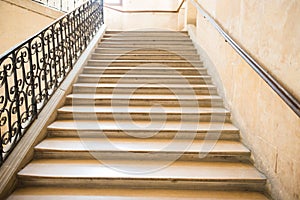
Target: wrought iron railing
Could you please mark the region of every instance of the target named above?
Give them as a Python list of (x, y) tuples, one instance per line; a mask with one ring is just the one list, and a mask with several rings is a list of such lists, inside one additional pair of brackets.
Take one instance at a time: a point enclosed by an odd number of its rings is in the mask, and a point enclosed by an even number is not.
[(50, 7), (59, 10), (63, 12), (68, 12), (74, 9), (84, 3), (87, 0), (32, 0), (32, 1), (40, 3), (48, 7)]
[(34, 120), (35, 120), (43, 107), (48, 101), (51, 96), (59, 86), (67, 75), (72, 69), (74, 64), (103, 23), (103, 0), (90, 0), (85, 3), (73, 11), (60, 18), (43, 30), (6, 53), (0, 56), (0, 144), (0, 167), (20, 140)]

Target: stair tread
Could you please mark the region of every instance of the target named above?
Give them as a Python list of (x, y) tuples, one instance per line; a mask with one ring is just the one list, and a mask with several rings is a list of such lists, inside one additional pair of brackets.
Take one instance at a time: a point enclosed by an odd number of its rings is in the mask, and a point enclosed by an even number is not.
[(171, 52), (171, 53), (182, 52), (192, 51), (192, 52), (196, 53), (196, 52), (195, 48), (190, 48), (186, 49), (186, 48), (182, 49), (178, 49), (170, 50), (169, 48), (167, 52), (166, 51), (165, 49), (160, 49), (146, 48), (147, 47), (137, 49), (133, 47), (122, 47), (118, 48), (106, 47), (99, 47), (99, 46), (95, 49), (98, 50), (110, 50), (126, 52), (129, 50), (128, 54), (129, 53), (132, 51), (135, 52), (141, 51), (154, 52), (152, 51), (163, 53), (161, 52), (167, 53)]
[(156, 75), (150, 74), (144, 75), (128, 74), (101, 74), (101, 76), (98, 74), (86, 74), (82, 73), (81, 75), (80, 73), (80, 77), (95, 77), (99, 78), (99, 79), (108, 77), (111, 78), (115, 78), (113, 77), (120, 78), (178, 78), (182, 79), (187, 78), (211, 78), (211, 76), (207, 75), (182, 75), (176, 74), (172, 75), (166, 75), (162, 74)]
[(173, 70), (171, 71), (180, 70), (199, 70), (203, 69), (207, 70), (207, 68), (203, 67), (187, 67), (181, 68), (183, 67), (177, 67), (167, 68), (163, 66), (159, 65), (150, 65), (152, 66), (146, 65), (148, 66), (137, 66), (139, 67), (133, 66), (109, 66), (109, 68), (105, 67), (86, 66), (83, 68), (94, 69), (145, 69), (162, 70)]
[(196, 60), (188, 60), (190, 61), (184, 60), (153, 60), (148, 59), (134, 60), (125, 60), (127, 59), (122, 60), (118, 60), (110, 59), (112, 60), (107, 59), (109, 60), (93, 59), (88, 60), (91, 62), (97, 61), (98, 62), (112, 63), (125, 62), (135, 63), (139, 63), (143, 62), (148, 64), (155, 63), (167, 63), (165, 62), (174, 63), (201, 63), (202, 65), (202, 61)]
[(191, 45), (193, 44), (191, 40), (156, 40), (158, 39), (146, 40), (140, 39), (139, 41), (138, 39), (132, 40), (125, 40), (127, 39), (120, 40), (116, 40), (111, 38), (109, 39), (105, 39), (98, 43), (101, 44), (131, 44), (129, 45), (136, 44), (166, 44), (170, 45), (175, 44), (187, 44)]
[(235, 191), (210, 191), (190, 190), (186, 190), (148, 189), (105, 189), (79, 188), (47, 187), (30, 187), (28, 188), (17, 189), (7, 200), (41, 200), (39, 199), (48, 200), (58, 199), (63, 200), (83, 200), (87, 199), (94, 200), (155, 200), (159, 199), (164, 200), (211, 200), (211, 199), (218, 200), (223, 200), (227, 199), (236, 200), (268, 200), (262, 193), (257, 192)]
[(89, 159), (90, 160), (74, 160), (52, 159), (41, 159), (39, 160), (34, 160), (18, 173), (19, 176), (35, 177), (70, 178), (88, 178), (123, 179), (127, 179), (156, 180), (154, 179), (167, 180), (204, 181), (222, 181), (226, 180), (231, 181), (245, 181), (249, 180), (261, 182), (261, 181), (265, 182), (265, 176), (256, 170), (251, 164), (243, 163), (209, 162), (173, 161), (167, 167), (165, 161), (155, 160), (101, 160), (101, 161)]
[(174, 37), (162, 36), (133, 36), (127, 35), (122, 36), (114, 35), (104, 35), (104, 37), (100, 40), (103, 41), (107, 41), (111, 40), (118, 41), (124, 41), (122, 40), (131, 41), (142, 40), (147, 41), (156, 40), (161, 41), (159, 40), (168, 41), (191, 41), (191, 39), (187, 36), (178, 36)]
[(165, 95), (149, 94), (151, 95), (143, 94), (142, 95), (136, 94), (71, 94), (66, 97), (72, 98), (85, 99), (133, 99), (141, 99), (141, 100), (145, 99), (146, 100), (153, 99), (178, 100), (207, 100), (205, 99), (212, 100), (221, 100), (223, 99), (219, 96), (215, 95), (183, 95), (179, 94), (173, 95)]
[(152, 131), (156, 131), (160, 130), (169, 131), (213, 131), (226, 130), (239, 131), (234, 125), (230, 123), (212, 122), (192, 122), (186, 121), (178, 123), (178, 122), (167, 121), (163, 122), (163, 127), (161, 122), (151, 122), (153, 126), (149, 126), (149, 121), (135, 121), (134, 124), (130, 121), (121, 121), (121, 120), (116, 123), (115, 121), (107, 120), (95, 121), (97, 120), (57, 120), (48, 126), (48, 129), (53, 129), (84, 130), (124, 130), (145, 131), (143, 130)]
[(204, 114), (219, 113), (224, 115), (229, 113), (228, 109), (223, 108), (201, 107), (202, 108), (186, 107), (165, 107), (161, 109), (156, 109), (152, 107), (146, 106), (132, 106), (128, 107), (116, 106), (113, 107), (109, 106), (62, 106), (64, 107), (58, 109), (59, 112), (70, 112), (97, 113), (105, 113), (109, 112), (118, 113), (185, 113)]
[(180, 89), (189, 88), (212, 88), (216, 89), (217, 88), (213, 85), (209, 84), (195, 84), (187, 85), (170, 83), (166, 84), (148, 83), (144, 85), (131, 83), (132, 84), (126, 83), (121, 83), (123, 84), (117, 83), (83, 83), (79, 82), (72, 85), (75, 87), (92, 87), (97, 88), (95, 87), (104, 88), (146, 88), (182, 88)]
[(191, 39), (187, 37), (176, 38), (176, 40), (170, 39), (172, 38), (164, 37), (166, 38), (160, 37), (162, 38), (156, 37), (127, 37), (129, 36), (123, 37), (113, 36), (111, 37), (106, 37), (102, 38), (100, 43), (103, 42), (135, 42), (140, 41), (159, 42), (163, 41), (164, 42), (191, 42)]
[(138, 48), (142, 47), (159, 48), (167, 49), (183, 47), (188, 48), (193, 48), (193, 44), (189, 41), (185, 42), (178, 41), (180, 42), (161, 41), (157, 41), (155, 42), (149, 41), (131, 42), (120, 42), (109, 41), (105, 41), (98, 44), (98, 47), (110, 47), (114, 48), (121, 47), (134, 47)]
[(128, 54), (124, 53), (126, 54), (116, 53), (94, 53), (91, 55), (112, 56), (138, 56), (136, 57), (143, 56), (164, 56), (162, 57), (171, 56), (180, 56), (182, 57), (187, 56), (191, 56), (200, 57), (196, 54), (190, 54), (192, 53), (186, 54), (176, 54), (172, 53), (166, 54), (150, 54), (152, 53), (146, 54), (145, 53), (139, 54)]
[[(211, 154), (220, 154), (224, 155), (229, 154), (235, 154), (243, 155), (251, 153), (243, 144), (237, 141), (233, 141), (221, 140), (217, 141), (193, 140), (194, 141), (183, 139), (160, 139), (146, 138), (148, 139), (140, 138), (72, 138), (47, 138), (35, 147), (36, 150), (41, 151), (60, 151), (58, 152), (67, 151), (80, 152), (84, 151), (88, 152), (89, 151), (119, 152), (125, 151), (126, 152), (175, 152), (183, 153), (181, 152), (197, 154), (201, 152), (206, 152), (209, 150)], [(212, 147), (208, 149), (206, 147)]]

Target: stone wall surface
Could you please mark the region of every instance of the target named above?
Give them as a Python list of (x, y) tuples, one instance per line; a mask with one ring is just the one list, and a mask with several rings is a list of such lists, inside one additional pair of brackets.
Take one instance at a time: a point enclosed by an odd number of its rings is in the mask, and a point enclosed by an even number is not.
[[(300, 119), (280, 98), (229, 45), (202, 15), (187, 12), (189, 16), (197, 15), (196, 26), (189, 29), (195, 36), (195, 40), (202, 57), (219, 88), (220, 94), (224, 96), (227, 106), (232, 112), (234, 122), (241, 130), (241, 137), (243, 141), (252, 151), (252, 156), (256, 165), (268, 178), (267, 189), (274, 199), (300, 199)], [(300, 0), (278, 0), (274, 1), (266, 0), (198, 0), (199, 4), (247, 51), (272, 75), (300, 101)], [(191, 9), (187, 7), (187, 11), (196, 12)]]

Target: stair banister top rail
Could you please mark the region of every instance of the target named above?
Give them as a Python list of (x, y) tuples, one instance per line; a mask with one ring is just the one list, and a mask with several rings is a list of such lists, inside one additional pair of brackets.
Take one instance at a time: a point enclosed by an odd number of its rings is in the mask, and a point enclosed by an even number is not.
[(71, 70), (83, 51), (84, 51), (103, 23), (103, 0), (89, 0), (79, 7), (58, 19), (41, 31), (3, 54), (0, 57), (0, 166), (1, 166), (35, 119), (37, 118), (41, 110), (57, 89)]
[(196, 8), (203, 17), (207, 19), (210, 23), (221, 35), (225, 40), (253, 69), (282, 99), (295, 113), (299, 118), (300, 116), (300, 102), (288, 91), (270, 74), (253, 58), (242, 48), (229, 36), (213, 18), (205, 11), (197, 1), (198, 0), (190, 0), (191, 2)]

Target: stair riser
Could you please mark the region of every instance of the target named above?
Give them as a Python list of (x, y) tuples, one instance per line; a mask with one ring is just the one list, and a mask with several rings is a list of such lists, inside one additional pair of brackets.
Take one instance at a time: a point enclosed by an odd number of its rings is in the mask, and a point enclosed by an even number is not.
[(161, 69), (157, 67), (153, 67), (153, 69), (133, 69), (135, 68), (127, 69), (113, 69), (110, 67), (102, 67), (104, 68), (96, 67), (85, 67), (83, 71), (84, 74), (132, 74), (142, 75), (146, 74), (151, 75), (158, 75), (165, 74), (163, 75), (171, 74), (178, 75), (176, 74), (187, 75), (207, 75), (207, 69), (204, 68), (192, 69), (176, 68), (173, 69), (175, 70), (167, 69)]
[(124, 66), (128, 67), (133, 66), (137, 66), (142, 67), (154, 65), (164, 67), (203, 67), (203, 63), (201, 62), (180, 62), (172, 61), (174, 62), (164, 61), (155, 60), (143, 61), (136, 61), (132, 62), (120, 61), (103, 61), (95, 60), (91, 60), (87, 62), (87, 65), (92, 66), (99, 66), (104, 67), (115, 66), (119, 67), (120, 66)]
[(165, 44), (158, 44), (160, 43), (154, 44), (120, 44), (104, 43), (100, 43), (98, 46), (98, 48), (117, 48), (115, 49), (122, 48), (136, 48), (141, 49), (150, 48), (155, 49), (172, 50), (194, 50), (194, 47), (190, 44), (180, 44), (174, 43), (173, 45)]
[(166, 54), (166, 55), (173, 54), (179, 55), (192, 54), (197, 55), (197, 51), (194, 49), (183, 50), (181, 49), (168, 50), (162, 49), (162, 50), (150, 48), (151, 49), (142, 48), (136, 49), (138, 48), (97, 48), (96, 50), (95, 48), (95, 53), (112, 54), (135, 54), (159, 54), (157, 55)]
[(147, 56), (141, 55), (128, 55), (124, 54), (108, 55), (94, 54), (91, 58), (97, 60), (112, 60), (116, 59), (121, 60), (194, 60), (199, 60), (199, 56), (195, 56), (185, 55), (187, 56), (181, 55), (183, 56), (177, 55), (171, 56), (173, 55), (164, 55), (166, 56), (160, 55), (153, 56), (151, 55)]
[(184, 121), (188, 121), (199, 122), (197, 121), (206, 122), (229, 122), (231, 117), (227, 114), (221, 114), (217, 113), (211, 114), (191, 114), (169, 113), (153, 113), (150, 115), (147, 113), (109, 113), (111, 112), (103, 113), (80, 113), (64, 112), (60, 111), (59, 110), (57, 119), (60, 120), (70, 120), (74, 119), (79, 120), (128, 120), (139, 121), (141, 120), (145, 121), (149, 121), (150, 124), (152, 120), (153, 121), (176, 121), (180, 122)]
[(174, 38), (183, 37), (188, 37), (187, 33), (183, 33), (169, 32), (161, 32), (157, 33), (153, 32), (154, 33), (144, 32), (127, 32), (123, 33), (119, 32), (116, 33), (106, 32), (105, 36), (113, 35), (113, 37), (157, 37), (176, 37)]
[(132, 46), (139, 45), (163, 45), (174, 46), (172, 45), (181, 46), (193, 46), (193, 44), (190, 40), (188, 41), (169, 41), (159, 40), (145, 41), (141, 40), (129, 41), (125, 40), (121, 41), (119, 40), (115, 41), (111, 40), (105, 40), (107, 41), (102, 41), (98, 43), (99, 46), (106, 45), (110, 45), (119, 46), (128, 45)]
[(169, 152), (113, 152), (94, 152), (96, 151), (90, 152), (79, 152), (67, 151), (61, 152), (55, 151), (51, 151), (35, 150), (35, 159), (95, 159), (95, 158), (107, 160), (133, 160), (131, 159), (140, 160), (158, 160), (171, 161), (175, 160), (186, 161), (214, 162), (248, 162), (251, 154), (245, 153), (239, 153), (235, 154), (229, 153), (226, 154), (208, 153), (205, 158), (199, 158), (199, 153), (189, 153), (183, 152), (179, 153)]
[(134, 94), (152, 94), (171, 95), (175, 94), (186, 95), (194, 95), (192, 94), (201, 95), (214, 95), (218, 94), (216, 88), (212, 88), (208, 89), (208, 88), (195, 89), (191, 88), (186, 89), (182, 88), (169, 88), (171, 89), (165, 88), (167, 89), (161, 88), (113, 88), (97, 87), (99, 88), (91, 87), (80, 87), (74, 86), (73, 89), (73, 93), (88, 94), (117, 94), (129, 94), (133, 92), (134, 90)]
[(20, 182), (20, 186), (51, 186), (62, 187), (93, 188), (148, 188), (171, 189), (182, 189), (205, 190), (231, 190), (235, 191), (239, 190), (256, 191), (262, 191), (265, 185), (265, 181), (257, 180), (230, 180), (230, 179), (210, 181), (206, 180), (183, 180), (171, 179), (167, 180), (161, 179), (153, 179), (155, 180), (147, 179), (139, 179), (99, 178), (70, 178), (62, 177), (58, 179), (54, 179), (45, 177), (29, 177), (19, 176)]
[(222, 100), (190, 100), (192, 101), (184, 100), (162, 100), (150, 99), (146, 100), (134, 99), (99, 99), (93, 100), (95, 99), (75, 99), (67, 98), (66, 103), (66, 105), (86, 105), (90, 106), (90, 105), (117, 106), (150, 106), (154, 105), (167, 106), (173, 107), (180, 106), (190, 106), (188, 107), (194, 106), (198, 104), (199, 107), (223, 107), (223, 103)]
[(116, 83), (120, 84), (125, 83), (131, 84), (129, 83), (136, 84), (212, 84), (212, 82), (210, 78), (187, 78), (183, 77), (175, 78), (147, 78), (131, 77), (126, 77), (122, 78), (116, 77), (118, 78), (110, 77), (96, 77), (80, 76), (78, 80), (79, 83)]
[(128, 41), (164, 41), (169, 41), (171, 42), (176, 41), (183, 42), (187, 41), (191, 41), (191, 39), (189, 37), (185, 36), (169, 37), (165, 36), (164, 37), (154, 36), (134, 36), (122, 36), (108, 35), (104, 35), (103, 39), (100, 41), (112, 41), (116, 42), (121, 41), (119, 42)]
[(131, 131), (127, 130), (124, 132), (121, 130), (105, 130), (101, 131), (83, 130), (66, 130), (52, 129), (48, 129), (48, 137), (74, 137), (76, 138), (80, 136), (80, 137), (85, 138), (100, 138), (104, 137), (111, 138), (128, 138), (129, 136), (133, 136), (139, 138), (148, 138), (150, 137), (154, 139), (172, 139), (175, 137), (178, 139), (192, 139), (190, 138), (202, 140), (205, 139), (216, 138), (220, 140), (239, 140), (239, 132), (236, 130), (223, 130), (215, 131), (217, 130), (210, 131), (206, 130), (206, 131), (191, 132), (185, 131), (164, 131), (162, 130), (157, 132), (140, 130), (138, 131)]

